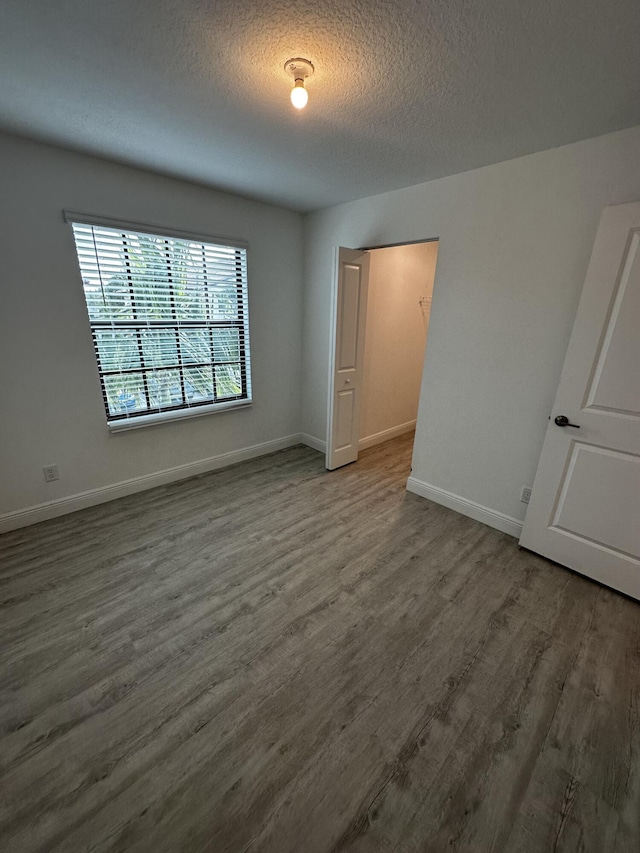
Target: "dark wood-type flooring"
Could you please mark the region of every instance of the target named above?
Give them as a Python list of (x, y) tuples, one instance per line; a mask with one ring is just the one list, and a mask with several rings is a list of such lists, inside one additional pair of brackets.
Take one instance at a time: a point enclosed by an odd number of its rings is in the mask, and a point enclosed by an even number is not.
[(509, 536), (405, 492), (411, 441), (405, 437), (365, 451), (357, 464), (328, 474), (319, 453), (300, 447), (0, 536), (1, 674), (0, 762), (2, 771), (0, 850), (12, 853), (93, 851), (333, 853), (474, 851), (636, 853), (640, 850), (640, 605), (525, 551)]

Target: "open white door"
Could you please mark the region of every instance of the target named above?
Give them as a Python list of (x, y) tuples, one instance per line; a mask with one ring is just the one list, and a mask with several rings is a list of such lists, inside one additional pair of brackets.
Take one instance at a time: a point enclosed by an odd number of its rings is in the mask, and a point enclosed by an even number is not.
[(520, 542), (525, 547), (640, 600), (640, 202), (606, 208), (601, 219), (540, 460)]
[(336, 254), (334, 277), (329, 379), (329, 404), (326, 459), (326, 467), (331, 470), (357, 460), (359, 433), (359, 412), (362, 381), (369, 266), (369, 256), (366, 252), (338, 247)]

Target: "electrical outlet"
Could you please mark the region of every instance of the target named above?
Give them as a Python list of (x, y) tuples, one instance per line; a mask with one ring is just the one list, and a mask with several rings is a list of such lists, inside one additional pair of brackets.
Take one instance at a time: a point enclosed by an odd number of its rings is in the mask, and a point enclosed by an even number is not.
[(57, 464), (52, 465), (44, 466), (43, 471), (45, 482), (51, 482), (59, 480), (59, 472)]
[(529, 504), (531, 496), (531, 491), (532, 491), (530, 487), (523, 487), (521, 493), (521, 497), (520, 499), (522, 503)]

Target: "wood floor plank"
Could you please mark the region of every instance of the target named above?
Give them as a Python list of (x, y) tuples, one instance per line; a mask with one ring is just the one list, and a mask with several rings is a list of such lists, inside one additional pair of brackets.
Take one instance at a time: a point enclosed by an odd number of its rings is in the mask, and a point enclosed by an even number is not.
[[(561, 701), (540, 751), (539, 757), (510, 842), (510, 850), (526, 849), (524, 840), (531, 835), (531, 824), (535, 823), (538, 837), (544, 827), (550, 847), (559, 851), (578, 849), (597, 851), (604, 849), (634, 850), (640, 837), (640, 798), (638, 794), (640, 723), (638, 703), (640, 661), (637, 656), (638, 614), (624, 598), (608, 590), (600, 588), (593, 617), (584, 633), (571, 668), (563, 680)], [(556, 805), (541, 819), (536, 807), (541, 798)], [(609, 813), (609, 819), (605, 821), (601, 815)]]
[(328, 473), (319, 454), (302, 446), (0, 536), (0, 773), (0, 849), (20, 853), (64, 851), (316, 853), (375, 851), (465, 851), (637, 853), (640, 848), (640, 606), (519, 548), (513, 538), (406, 492), (412, 437), (403, 437), (365, 451), (356, 464)]

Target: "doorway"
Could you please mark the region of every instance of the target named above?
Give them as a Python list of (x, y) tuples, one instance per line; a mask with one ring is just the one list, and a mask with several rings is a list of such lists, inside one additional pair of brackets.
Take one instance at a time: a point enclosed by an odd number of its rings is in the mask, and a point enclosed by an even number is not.
[(337, 254), (332, 343), (333, 362), (330, 367), (330, 380), (327, 467), (332, 469), (356, 460), (358, 452), (398, 436), (413, 434), (416, 425), (438, 250), (438, 239), (374, 247), (361, 250), (339, 250)]
[(414, 432), (417, 418), (438, 248), (437, 240), (370, 250), (370, 261), (359, 435), (359, 448), (363, 449), (403, 434)]

